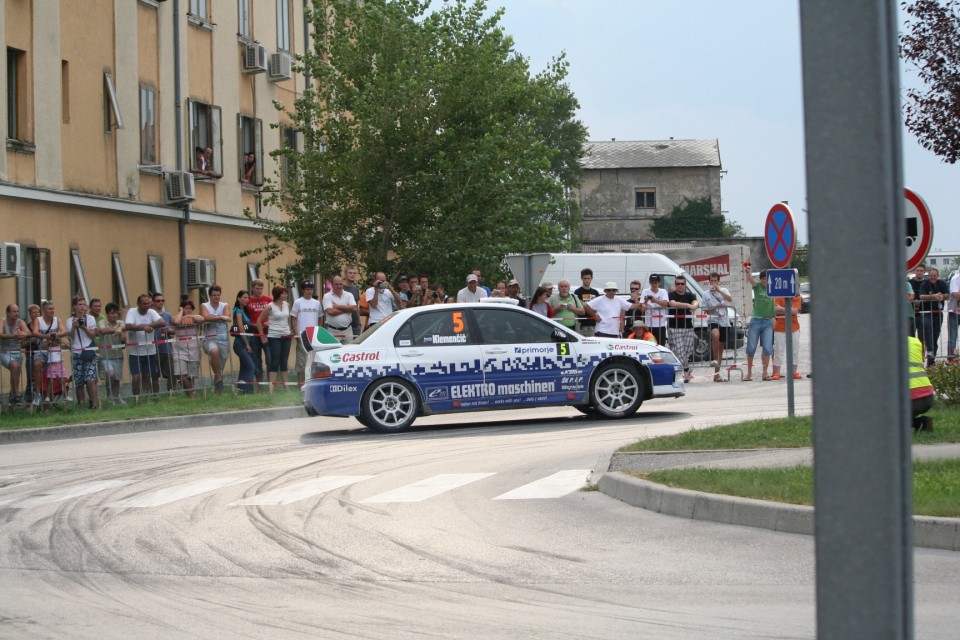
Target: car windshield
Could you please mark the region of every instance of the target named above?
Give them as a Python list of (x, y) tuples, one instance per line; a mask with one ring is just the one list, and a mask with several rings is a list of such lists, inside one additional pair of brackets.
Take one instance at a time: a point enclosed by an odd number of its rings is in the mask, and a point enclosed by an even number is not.
[(808, 283), (801, 283), (800, 287), (800, 291), (803, 293), (809, 293), (810, 291), (810, 284)]

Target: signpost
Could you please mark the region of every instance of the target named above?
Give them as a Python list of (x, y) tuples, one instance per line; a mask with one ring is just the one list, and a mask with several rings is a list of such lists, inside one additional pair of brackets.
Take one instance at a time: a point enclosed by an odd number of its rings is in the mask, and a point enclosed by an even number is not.
[(785, 307), (785, 369), (781, 368), (787, 381), (788, 416), (792, 418), (795, 414), (793, 368), (794, 356), (792, 346), (792, 301), (797, 294), (798, 282), (798, 273), (796, 269), (787, 269), (794, 253), (796, 242), (795, 226), (792, 211), (784, 201), (774, 205), (768, 213), (764, 227), (765, 248), (770, 261), (777, 269), (767, 270), (767, 295), (773, 298), (784, 298), (786, 302)]
[(771, 264), (778, 269), (782, 269), (788, 266), (792, 259), (795, 250), (796, 238), (794, 219), (792, 212), (787, 204), (782, 202), (774, 205), (767, 214), (764, 230), (765, 246)]
[(904, 188), (906, 203), (905, 211), (906, 227), (906, 271), (911, 271), (923, 261), (932, 245), (933, 235), (933, 223), (930, 211), (923, 199), (915, 192), (908, 188)]

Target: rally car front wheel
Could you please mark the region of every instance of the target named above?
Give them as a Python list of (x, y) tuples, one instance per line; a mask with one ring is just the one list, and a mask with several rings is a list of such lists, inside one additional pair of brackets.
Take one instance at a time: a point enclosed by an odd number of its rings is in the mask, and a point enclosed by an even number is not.
[(619, 363), (612, 363), (599, 370), (594, 377), (591, 386), (591, 403), (593, 410), (605, 417), (612, 418), (618, 418), (631, 416), (638, 410), (643, 401), (643, 385), (638, 370), (634, 367)]

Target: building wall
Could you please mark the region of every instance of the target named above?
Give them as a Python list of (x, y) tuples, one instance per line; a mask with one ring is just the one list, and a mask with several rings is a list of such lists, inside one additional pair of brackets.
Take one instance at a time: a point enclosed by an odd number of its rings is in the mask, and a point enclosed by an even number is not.
[[(279, 166), (269, 153), (280, 146), (280, 131), (269, 126), (280, 119), (273, 100), (292, 105), (303, 88), (303, 77), (272, 83), (266, 73), (244, 74), (242, 55), (248, 42), (238, 36), (237, 2), (211, 2), (211, 19), (202, 25), (188, 18), (189, 0), (181, 0), (179, 16), (174, 17), (174, 3), (145, 0), (0, 0), (0, 41), (22, 52), (22, 88), (19, 99), (18, 140), (7, 142), (5, 153), (0, 154), (0, 243), (20, 243), (22, 251), (48, 250), (50, 258), (49, 284), (42, 292), (56, 301), (61, 315), (69, 311), (69, 299), (75, 293), (71, 266), (73, 250), (79, 252), (90, 295), (111, 302), (114, 288), (113, 253), (119, 254), (129, 300), (152, 288), (146, 263), (150, 254), (162, 260), (164, 290), (172, 310), (181, 293), (199, 299), (201, 289), (180, 290), (182, 259), (207, 258), (215, 261), (217, 278), (230, 302), (238, 289), (248, 287), (248, 263), (258, 260), (240, 253), (263, 244), (263, 233), (242, 214), (245, 208), (256, 210), (258, 187), (241, 184), (238, 114), (262, 119), (264, 177), (272, 177)], [(183, 204), (166, 204), (163, 173), (189, 168), (192, 155), (187, 102), (191, 97), (222, 108), (222, 178), (197, 182), (197, 198), (187, 212)], [(140, 84), (156, 88), (157, 167), (141, 166)], [(254, 37), (272, 53), (277, 50), (276, 0), (252, 0)], [(40, 287), (22, 277), (0, 277), (0, 303), (18, 302), (22, 309), (38, 300)], [(105, 128), (104, 71), (113, 77), (123, 128)], [(293, 53), (303, 50), (303, 2), (291, 2)], [(0, 66), (0, 125), (7, 131), (6, 64)], [(268, 277), (294, 260), (289, 255), (259, 267), (260, 277)], [(175, 101), (175, 50), (180, 49), (181, 103)], [(182, 127), (178, 156), (177, 121)], [(185, 250), (181, 256), (181, 228)]]
[[(656, 218), (667, 215), (686, 198), (693, 199), (709, 197), (716, 211), (720, 211), (720, 169), (716, 167), (665, 168), (585, 170), (579, 193), (582, 219), (580, 237), (582, 242), (610, 242), (652, 239), (651, 225)], [(636, 188), (654, 188), (656, 193), (656, 207), (651, 209), (635, 209), (635, 192)]]

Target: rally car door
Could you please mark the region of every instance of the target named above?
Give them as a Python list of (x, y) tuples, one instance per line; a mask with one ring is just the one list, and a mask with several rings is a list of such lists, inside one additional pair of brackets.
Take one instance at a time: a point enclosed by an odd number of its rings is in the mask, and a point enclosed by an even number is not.
[(437, 310), (415, 314), (394, 336), (394, 343), (402, 367), (419, 388), (422, 397), (429, 410), (438, 412), (486, 406), (490, 399), (485, 393), (483, 371), (480, 365), (480, 350), (476, 343), (463, 309), (450, 309), (437, 304)]
[(557, 332), (565, 333), (554, 324), (536, 316), (513, 308), (491, 305), (490, 308), (477, 308), (472, 310), (480, 331), (480, 346), (486, 386), (496, 394), (496, 406), (530, 406), (579, 402), (586, 394), (586, 378), (580, 372), (579, 344), (575, 336), (569, 334), (570, 340), (558, 339)]

